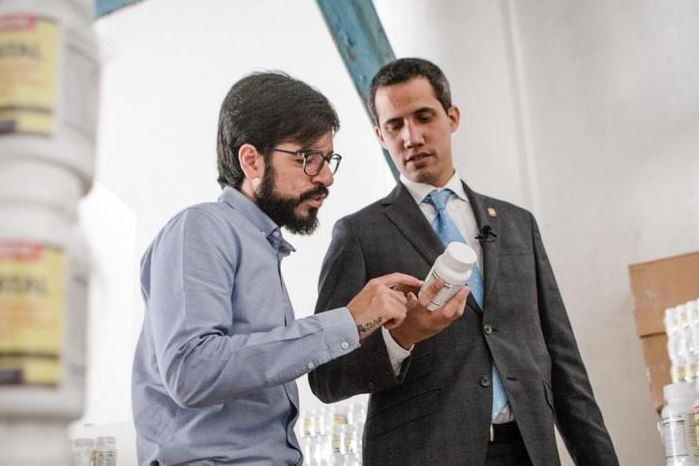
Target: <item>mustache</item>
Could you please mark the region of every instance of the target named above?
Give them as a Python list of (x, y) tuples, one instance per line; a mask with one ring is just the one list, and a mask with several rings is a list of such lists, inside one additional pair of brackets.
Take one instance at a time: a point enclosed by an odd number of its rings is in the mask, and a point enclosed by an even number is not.
[(319, 184), (313, 189), (305, 192), (300, 195), (297, 204), (299, 204), (307, 200), (315, 197), (322, 196), (326, 199), (329, 195), (329, 191), (327, 187), (321, 184)]

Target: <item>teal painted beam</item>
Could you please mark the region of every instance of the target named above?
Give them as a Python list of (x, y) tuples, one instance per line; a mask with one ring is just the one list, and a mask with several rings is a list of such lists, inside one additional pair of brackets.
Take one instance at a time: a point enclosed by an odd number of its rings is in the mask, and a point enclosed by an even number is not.
[(143, 0), (95, 0), (95, 7), (97, 17), (103, 16), (123, 7), (142, 1)]
[[(372, 0), (316, 0), (319, 6), (335, 43), (349, 72), (366, 111), (370, 115), (368, 104), (369, 91), (372, 77), (385, 63), (392, 61), (395, 57), (380, 20), (374, 7)], [(399, 175), (387, 151), (383, 150), (384, 157), (396, 181)]]

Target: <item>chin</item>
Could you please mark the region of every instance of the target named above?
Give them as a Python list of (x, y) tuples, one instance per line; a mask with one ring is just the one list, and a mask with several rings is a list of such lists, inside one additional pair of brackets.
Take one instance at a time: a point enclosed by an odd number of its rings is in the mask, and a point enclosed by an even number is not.
[(309, 208), (305, 208), (295, 211), (295, 216), (297, 220), (304, 221), (308, 220), (311, 215), (311, 213), (313, 209)]
[(297, 221), (301, 222), (305, 222), (314, 221), (318, 216), (318, 208), (305, 208), (307, 209), (300, 210), (295, 212), (295, 216)]
[(417, 170), (407, 177), (414, 182), (433, 185), (436, 178), (432, 172), (428, 170)]

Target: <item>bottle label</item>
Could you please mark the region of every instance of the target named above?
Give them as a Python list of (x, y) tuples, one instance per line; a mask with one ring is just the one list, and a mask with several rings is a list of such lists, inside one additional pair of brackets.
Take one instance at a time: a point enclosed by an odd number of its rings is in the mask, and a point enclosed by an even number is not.
[(346, 413), (342, 412), (337, 412), (333, 414), (333, 425), (344, 425), (348, 424), (348, 417)]
[(666, 460), (673, 460), (694, 458), (694, 453), (697, 445), (694, 415), (690, 413), (664, 415), (661, 419), (661, 426), (663, 433)]
[(60, 41), (60, 29), (54, 21), (29, 14), (0, 15), (0, 135), (15, 133), (35, 134), (48, 136), (52, 134), (54, 127), (54, 109), (56, 100), (58, 68), (58, 52)]
[(331, 436), (331, 440), (332, 448), (333, 453), (343, 453), (345, 445), (343, 436), (344, 437), (343, 433), (339, 430), (334, 430)]
[[(428, 310), (433, 311), (438, 309), (445, 305), (448, 300), (458, 292), (461, 287), (461, 285), (452, 284), (445, 280), (444, 281), (444, 286), (432, 299), (430, 303), (427, 307)], [(437, 273), (434, 266), (430, 271), (420, 291), (422, 292), (432, 282), (441, 278)]]
[(117, 462), (116, 451), (112, 450), (102, 450), (96, 449), (94, 456), (94, 466), (116, 466)]
[(66, 288), (65, 277), (65, 261), (63, 251), (36, 243), (20, 241), (0, 241), (0, 385), (59, 385), (61, 369), (60, 358), (62, 350)]

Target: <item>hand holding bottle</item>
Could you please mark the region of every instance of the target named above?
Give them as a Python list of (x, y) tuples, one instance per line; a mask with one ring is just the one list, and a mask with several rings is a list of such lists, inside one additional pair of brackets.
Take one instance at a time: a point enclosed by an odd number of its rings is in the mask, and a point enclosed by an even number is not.
[(422, 281), (409, 275), (398, 273), (394, 273), (371, 279), (350, 302), (347, 306), (357, 325), (360, 340), (364, 339), (382, 326), (391, 329), (397, 327), (404, 320), (407, 310), (408, 297), (399, 289), (406, 288), (418, 288), (422, 285)]

